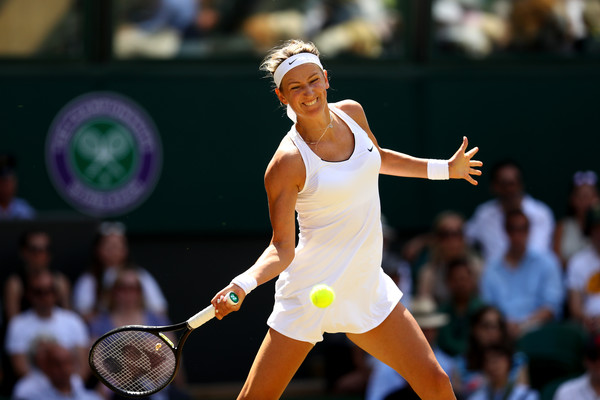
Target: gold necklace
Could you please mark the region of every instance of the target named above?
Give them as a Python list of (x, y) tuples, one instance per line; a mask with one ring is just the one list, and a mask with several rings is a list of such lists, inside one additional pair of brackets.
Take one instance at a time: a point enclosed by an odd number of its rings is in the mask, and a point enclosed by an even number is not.
[(300, 136), (304, 142), (308, 145), (318, 145), (324, 135), (328, 129), (333, 128), (332, 118), (331, 117), (331, 113), (329, 114), (330, 118), (329, 124), (328, 124), (323, 132), (320, 136), (318, 140), (313, 142), (309, 142), (305, 140), (304, 139), (300, 134)]

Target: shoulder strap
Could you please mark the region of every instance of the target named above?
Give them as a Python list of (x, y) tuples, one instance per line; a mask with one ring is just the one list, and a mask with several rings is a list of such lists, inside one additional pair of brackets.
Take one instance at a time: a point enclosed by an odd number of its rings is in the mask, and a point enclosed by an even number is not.
[(352, 118), (346, 113), (336, 106), (330, 105), (330, 109), (345, 122), (355, 134), (361, 131), (364, 135), (368, 136), (367, 134), (361, 126)]

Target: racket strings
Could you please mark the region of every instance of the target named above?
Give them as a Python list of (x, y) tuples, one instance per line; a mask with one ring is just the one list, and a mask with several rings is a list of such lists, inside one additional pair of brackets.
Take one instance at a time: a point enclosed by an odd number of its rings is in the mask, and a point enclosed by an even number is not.
[(142, 394), (159, 390), (169, 383), (176, 369), (176, 357), (169, 345), (155, 335), (148, 332), (131, 330), (117, 332), (106, 337), (96, 344), (92, 357), (92, 361), (99, 375), (105, 379), (107, 383), (120, 391), (133, 394)]

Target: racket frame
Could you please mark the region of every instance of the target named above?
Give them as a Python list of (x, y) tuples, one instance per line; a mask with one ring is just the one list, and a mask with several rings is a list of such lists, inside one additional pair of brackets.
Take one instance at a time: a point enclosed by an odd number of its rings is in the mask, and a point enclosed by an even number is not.
[[(92, 346), (89, 353), (89, 364), (93, 373), (102, 383), (115, 392), (121, 395), (134, 398), (145, 397), (154, 394), (168, 386), (173, 380), (180, 366), (180, 362), (183, 346), (188, 337), (193, 330), (186, 322), (165, 326), (126, 325), (112, 330), (106, 333), (97, 339)], [(141, 392), (132, 392), (116, 387), (105, 378), (102, 375), (97, 368), (93, 359), (97, 346), (107, 337), (125, 331), (131, 331), (151, 333), (155, 336), (174, 353), (175, 361), (175, 366), (168, 380), (162, 385), (152, 390)], [(179, 331), (185, 329), (176, 344), (164, 335), (166, 333)]]
[[(115, 392), (121, 395), (133, 398), (145, 397), (154, 394), (168, 386), (173, 380), (179, 368), (183, 346), (192, 331), (207, 322), (215, 316), (215, 308), (210, 305), (184, 322), (177, 324), (162, 326), (127, 325), (113, 329), (99, 337), (91, 347), (89, 354), (88, 361), (92, 372), (102, 383)], [(174, 354), (175, 358), (175, 366), (171, 375), (167, 381), (162, 385), (152, 390), (141, 392), (131, 392), (116, 387), (103, 377), (93, 361), (93, 356), (98, 345), (107, 337), (125, 331), (139, 331), (150, 333), (154, 335), (167, 345)], [(176, 345), (167, 337), (163, 334), (170, 332), (174, 332), (186, 329), (179, 337)], [(229, 292), (225, 299), (230, 304), (237, 304), (239, 301), (238, 296), (233, 292)]]

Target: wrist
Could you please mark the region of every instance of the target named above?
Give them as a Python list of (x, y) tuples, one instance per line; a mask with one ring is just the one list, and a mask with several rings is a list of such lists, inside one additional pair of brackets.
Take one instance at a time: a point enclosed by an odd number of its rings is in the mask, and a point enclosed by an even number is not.
[(244, 273), (235, 277), (231, 282), (231, 284), (234, 284), (240, 287), (245, 293), (247, 295), (258, 286), (256, 279), (248, 273)]
[(448, 160), (443, 160), (429, 159), (427, 163), (427, 175), (428, 179), (433, 180), (447, 180), (450, 178), (449, 169), (449, 164)]

